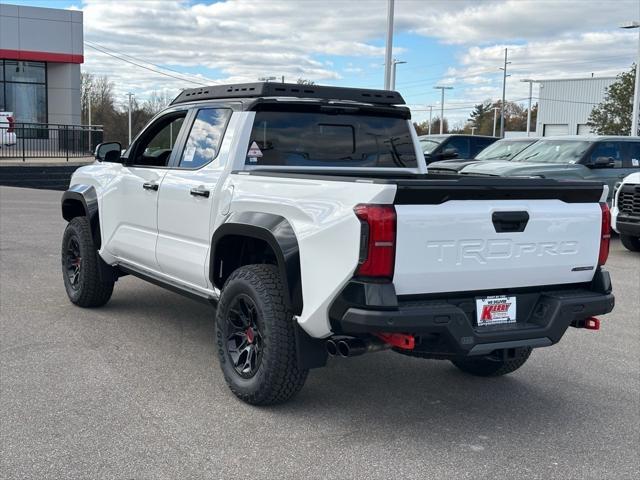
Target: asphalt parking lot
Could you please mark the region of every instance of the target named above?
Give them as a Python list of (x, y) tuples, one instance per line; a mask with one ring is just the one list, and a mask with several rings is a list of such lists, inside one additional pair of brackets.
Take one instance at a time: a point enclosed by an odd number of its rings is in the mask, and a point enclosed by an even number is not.
[(352, 359), (332, 359), (326, 369), (312, 371), (303, 392), (290, 404), (260, 409), (242, 404), (229, 392), (219, 371), (213, 345), (213, 309), (129, 276), (120, 280), (108, 306), (88, 311), (69, 304), (62, 284), (59, 255), (60, 240), (65, 224), (59, 213), (60, 192), (1, 187), (0, 192), (0, 478), (432, 478), (498, 478), (625, 479), (640, 478), (640, 255), (625, 251), (616, 238), (608, 264), (618, 302), (613, 313), (603, 317), (601, 332), (570, 329), (559, 345), (535, 351), (528, 363), (516, 373), (496, 380), (466, 377), (447, 362), (412, 359), (386, 351)]

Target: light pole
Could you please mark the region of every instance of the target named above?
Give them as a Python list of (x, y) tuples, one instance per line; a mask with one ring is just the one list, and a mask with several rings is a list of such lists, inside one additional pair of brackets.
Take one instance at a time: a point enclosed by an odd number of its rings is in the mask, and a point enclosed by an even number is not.
[(445, 90), (450, 90), (454, 88), (450, 86), (435, 86), (434, 89), (440, 89), (441, 91), (441, 105), (440, 126), (440, 134), (444, 133), (443, 129), (444, 111), (444, 95)]
[(433, 106), (431, 105), (429, 105), (429, 121), (428, 130), (428, 134), (431, 135), (432, 125), (432, 112)]
[(396, 76), (396, 66), (399, 64), (405, 64), (408, 62), (404, 61), (400, 61), (394, 58), (392, 64), (392, 69), (390, 86), (390, 90), (395, 90)]
[(493, 134), (494, 138), (496, 136), (496, 132), (497, 116), (498, 107), (495, 107), (493, 108), (494, 112), (493, 130)]
[(621, 28), (628, 29), (639, 29), (638, 42), (638, 54), (636, 60), (635, 85), (633, 99), (632, 122), (630, 136), (638, 136), (638, 120), (639, 114), (640, 92), (640, 22), (634, 21), (621, 26)]
[(529, 84), (528, 110), (527, 115), (527, 125), (526, 129), (528, 138), (530, 136), (531, 126), (531, 120), (532, 98), (532, 86), (534, 82), (534, 80), (530, 79), (522, 79), (521, 82), (528, 82)]
[(387, 23), (387, 30), (385, 52), (385, 67), (384, 90), (391, 90), (391, 80), (393, 39), (394, 5), (394, 0), (388, 0)]
[(128, 94), (127, 92), (128, 100), (128, 141), (129, 145), (131, 145), (132, 137), (132, 97), (134, 97), (133, 93), (129, 92)]
[(506, 78), (510, 75), (507, 75), (507, 65), (511, 63), (507, 61), (508, 54), (508, 50), (509, 49), (505, 48), (504, 53), (504, 66), (499, 69), (503, 70), (503, 79), (502, 98), (500, 126), (500, 137), (504, 139), (505, 108), (505, 104), (506, 82)]
[(475, 131), (477, 127), (471, 127), (471, 134), (472, 136), (475, 135)]

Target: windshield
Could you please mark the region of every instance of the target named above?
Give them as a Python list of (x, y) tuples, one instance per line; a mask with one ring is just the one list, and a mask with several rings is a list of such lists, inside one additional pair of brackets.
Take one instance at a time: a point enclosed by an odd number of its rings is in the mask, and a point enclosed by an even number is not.
[(433, 152), (441, 143), (445, 138), (430, 138), (428, 139), (424, 138), (420, 138), (420, 145), (424, 154), (429, 154)]
[(476, 157), (477, 160), (509, 160), (536, 141), (534, 138), (530, 141), (511, 141), (505, 140), (496, 142), (481, 151)]
[(590, 142), (577, 140), (540, 140), (533, 145), (514, 157), (511, 161), (516, 162), (536, 162), (566, 164), (573, 164), (580, 160), (582, 156), (590, 146)]
[(417, 168), (417, 161), (409, 124), (406, 119), (388, 116), (378, 116), (374, 114), (331, 114), (309, 111), (257, 111), (246, 157), (246, 165), (261, 166), (340, 167), (356, 167)]

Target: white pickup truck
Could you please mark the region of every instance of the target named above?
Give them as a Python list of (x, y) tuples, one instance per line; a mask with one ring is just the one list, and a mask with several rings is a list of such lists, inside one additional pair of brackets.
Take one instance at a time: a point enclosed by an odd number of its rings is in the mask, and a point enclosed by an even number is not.
[(327, 355), (350, 356), (387, 348), (412, 356), (450, 360), (463, 371), (480, 376), (504, 375), (522, 366), (533, 348), (556, 344), (569, 326), (598, 329), (597, 315), (610, 312), (614, 305), (609, 275), (603, 268), (609, 249), (610, 222), (606, 187), (599, 183), (517, 178), (430, 176), (403, 98), (397, 92), (269, 83), (186, 89), (139, 134), (123, 154), (118, 143), (103, 143), (96, 150), (96, 163), (77, 169), (62, 199), (62, 215), (69, 222), (62, 239), (62, 268), (65, 288), (73, 304), (93, 308), (107, 303), (119, 276), (130, 274), (215, 305), (215, 343), (224, 377), (234, 394), (248, 403), (262, 405), (286, 401), (301, 388), (310, 369), (326, 365)]

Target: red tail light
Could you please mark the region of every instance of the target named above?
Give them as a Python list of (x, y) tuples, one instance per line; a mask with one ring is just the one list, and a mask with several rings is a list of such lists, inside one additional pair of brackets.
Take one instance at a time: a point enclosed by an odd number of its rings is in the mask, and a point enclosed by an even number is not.
[(7, 133), (13, 133), (14, 131), (14, 123), (15, 125), (14, 119), (12, 116), (8, 116), (7, 119), (9, 124), (9, 128), (7, 129)]
[(355, 213), (362, 223), (360, 257), (356, 275), (363, 277), (385, 278), (391, 280), (393, 277), (395, 258), (396, 226), (396, 213), (393, 205), (372, 205), (362, 204), (355, 207)]
[(601, 266), (605, 264), (608, 258), (610, 245), (611, 229), (611, 214), (607, 203), (603, 201), (600, 205), (602, 212), (601, 237), (598, 261), (598, 266)]

